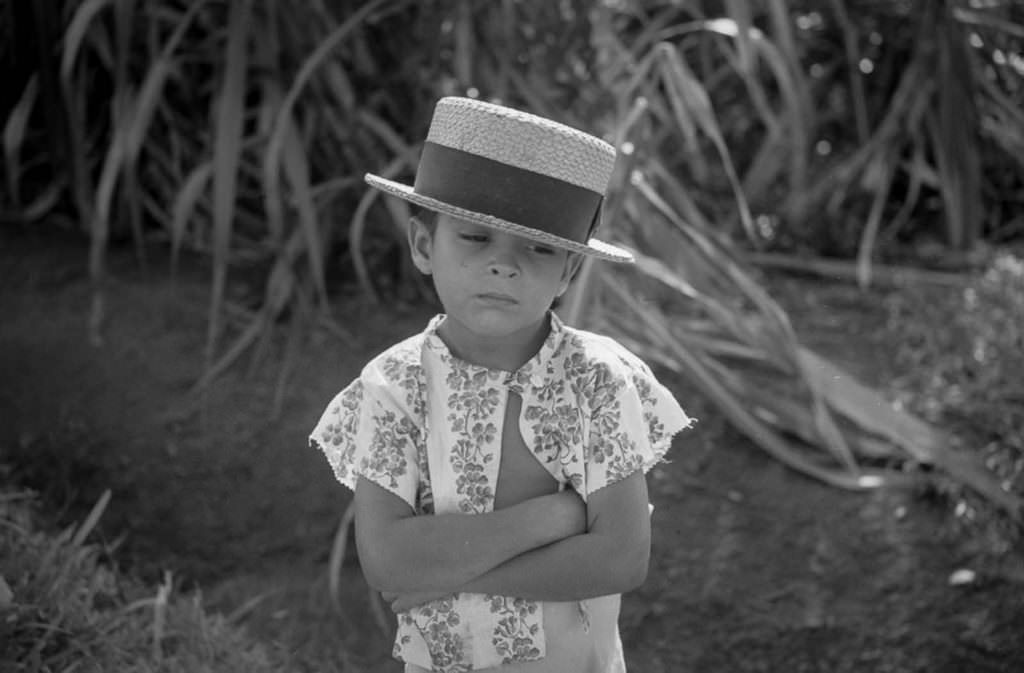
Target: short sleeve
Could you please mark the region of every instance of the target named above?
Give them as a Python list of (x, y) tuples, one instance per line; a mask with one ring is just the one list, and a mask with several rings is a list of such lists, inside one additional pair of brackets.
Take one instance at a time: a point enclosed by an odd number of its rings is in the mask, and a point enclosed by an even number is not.
[(648, 366), (624, 349), (620, 349), (621, 356), (617, 363), (599, 365), (593, 379), (589, 430), (587, 438), (586, 489), (588, 495), (606, 486), (617, 482), (637, 471), (646, 472), (662, 460), (671, 446), (672, 437), (695, 422), (682, 409), (670, 391), (656, 379)]
[(330, 403), (309, 438), (310, 445), (322, 451), (339, 482), (354, 491), (359, 476), (364, 477), (398, 496), (415, 509), (420, 476), (417, 457), (422, 434), (410, 415), (409, 410), (391, 395), (386, 387), (370, 379), (365, 371), (363, 375), (338, 394)]

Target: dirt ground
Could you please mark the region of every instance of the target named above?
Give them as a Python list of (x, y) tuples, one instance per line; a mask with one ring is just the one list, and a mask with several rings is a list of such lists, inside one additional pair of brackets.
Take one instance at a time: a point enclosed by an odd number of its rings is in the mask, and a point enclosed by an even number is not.
[[(386, 345), (421, 328), (431, 307), (373, 307), (352, 299), (337, 302), (338, 319), (352, 337), (348, 341), (322, 331), (303, 345), (275, 414), (281, 342), (268, 343), (262, 363), (246, 357), (207, 391), (204, 407), (188, 391), (202, 367), (208, 291), (205, 275), (187, 266), (176, 283), (166, 273), (166, 255), (154, 255), (150, 272), (141, 271), (128, 252), (113, 254), (102, 345), (90, 345), (86, 331), (90, 301), (83, 242), (0, 231), (0, 459), (57, 505), (64, 520), (79, 518), (107, 487), (114, 492), (97, 539), (119, 545), (112, 557), (155, 589), (165, 570), (173, 572), (182, 591), (201, 590), (206, 605), (287, 646), (300, 670), (396, 671), (386, 633), (375, 622), (353, 553), (346, 557), (339, 608), (327, 598), (327, 559), (348, 494), (334, 482), (323, 457), (306, 447), (305, 437), (331, 396), (355, 375), (363, 362)], [(947, 499), (910, 492), (845, 493), (789, 471), (730, 428), (681, 381), (666, 373), (663, 377), (700, 424), (677, 441), (666, 462), (649, 476), (654, 510), (654, 553), (647, 584), (625, 597), (621, 625), (630, 670), (649, 672), (1024, 672), (1024, 554), (993, 555), (991, 539), (962, 526)], [(863, 301), (824, 301), (820, 282), (788, 283), (801, 306), (816, 305), (814, 315), (798, 321), (810, 342), (875, 384), (885, 385), (885, 347), (872, 336), (879, 314)], [(959, 585), (950, 579), (961, 568), (975, 571), (974, 581)], [(232, 287), (232, 299), (243, 305), (251, 288)]]

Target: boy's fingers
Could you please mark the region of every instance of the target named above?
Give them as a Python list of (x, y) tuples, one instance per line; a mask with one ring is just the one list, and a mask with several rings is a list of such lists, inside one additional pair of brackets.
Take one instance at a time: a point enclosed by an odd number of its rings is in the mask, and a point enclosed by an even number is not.
[(410, 600), (403, 600), (400, 598), (395, 598), (391, 603), (391, 612), (395, 614), (407, 612), (416, 607), (416, 603)]

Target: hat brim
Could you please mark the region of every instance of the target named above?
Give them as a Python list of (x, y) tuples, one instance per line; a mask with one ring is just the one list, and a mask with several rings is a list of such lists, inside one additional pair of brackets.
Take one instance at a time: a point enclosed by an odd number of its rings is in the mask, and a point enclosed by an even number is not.
[(454, 217), (492, 228), (504, 231), (550, 245), (586, 255), (617, 263), (634, 263), (634, 256), (629, 250), (592, 238), (585, 243), (575, 241), (537, 230), (490, 215), (469, 210), (456, 206), (416, 193), (412, 186), (400, 183), (372, 174), (365, 174), (365, 180), (368, 185), (384, 192), (433, 211), (450, 215)]

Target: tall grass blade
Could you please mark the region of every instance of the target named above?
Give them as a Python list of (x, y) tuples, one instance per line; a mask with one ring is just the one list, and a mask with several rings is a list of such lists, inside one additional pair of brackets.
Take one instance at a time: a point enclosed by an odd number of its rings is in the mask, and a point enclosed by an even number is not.
[[(116, 118), (111, 121), (118, 130), (128, 125), (135, 126), (140, 112), (139, 102), (129, 68), (133, 48), (132, 27), (135, 10), (135, 0), (114, 0), (114, 29), (113, 33), (114, 59), (114, 92), (125, 92), (123, 108), (114, 108), (115, 115), (125, 115), (125, 119)], [(126, 130), (121, 165), (121, 188), (119, 195), (120, 215), (126, 216), (135, 243), (137, 259), (141, 267), (145, 269), (145, 256), (142, 236), (141, 209), (141, 197), (134, 165), (131, 129)]]
[(973, 246), (978, 237), (982, 212), (981, 179), (981, 163), (975, 139), (978, 121), (978, 117), (974, 102), (977, 95), (962, 27), (945, 14), (944, 9), (935, 8), (937, 28), (938, 52), (938, 76), (943, 85), (937, 88), (938, 108), (934, 115), (929, 115), (928, 126), (939, 172), (947, 226), (947, 240), (955, 249), (968, 250)]
[(864, 84), (859, 65), (861, 59), (857, 44), (858, 37), (856, 29), (850, 20), (844, 0), (829, 0), (832, 10), (843, 36), (843, 43), (854, 115), (858, 141), (862, 144), (866, 143), (870, 134), (869, 123), (864, 90)]
[(910, 414), (897, 409), (883, 397), (832, 363), (803, 347), (799, 352), (804, 371), (816, 379), (816, 383), (831, 406), (866, 432), (874, 434), (899, 447), (920, 463), (939, 466), (1003, 508), (1018, 520), (1024, 513), (1024, 500), (1002, 489), (997, 480), (979, 459), (948, 449), (950, 437)]
[(29, 79), (17, 103), (10, 113), (3, 129), (3, 142), (8, 194), (15, 208), (20, 207), (20, 185), (21, 181), (20, 152), (25, 139), (28, 122), (38, 94), (38, 76), (33, 74)]
[(234, 216), (244, 117), (244, 96), (246, 91), (249, 27), (252, 0), (239, 0), (232, 3), (229, 18), (222, 79), (219, 93), (214, 102), (215, 132), (213, 162), (213, 275), (205, 357), (207, 367), (212, 366), (220, 325)]
[(933, 177), (933, 172), (926, 162), (925, 156), (926, 148), (923, 142), (915, 142), (912, 156), (908, 164), (903, 167), (907, 175), (909, 182), (903, 202), (899, 210), (892, 218), (888, 227), (887, 237), (889, 240), (899, 232), (905, 223), (909, 221), (914, 208), (919, 202), (923, 187), (926, 183), (937, 184), (937, 179)]
[[(263, 187), (265, 191), (265, 202), (269, 204), (280, 204), (284, 202), (281, 192), (280, 171), (283, 163), (282, 155), (289, 127), (293, 120), (294, 108), (300, 95), (315, 71), (323, 64), (337, 46), (352, 33), (372, 14), (387, 4), (387, 0), (371, 0), (364, 4), (328, 35), (304, 61), (276, 112), (276, 119), (269, 136), (263, 159)], [(283, 219), (283, 214), (279, 205), (275, 205), (268, 209), (268, 217)], [(280, 221), (270, 225), (281, 231), (285, 229)], [(409, 0), (399, 0), (396, 5), (404, 5)]]
[(111, 498), (111, 491), (108, 489), (104, 491), (99, 499), (92, 508), (84, 521), (76, 531), (71, 541), (71, 547), (80, 547), (98, 522), (105, 510)]
[(40, 220), (54, 210), (62, 196), (62, 192), (66, 186), (64, 180), (54, 180), (31, 202), (23, 205), (20, 209), (18, 215), (21, 220), (25, 222), (34, 222)]
[(1006, 156), (1024, 168), (1024, 112), (1018, 104), (987, 79), (982, 79), (979, 84), (985, 94), (983, 99), (987, 113), (981, 123), (981, 132), (996, 142), (997, 146), (1003, 148)]
[(687, 266), (689, 273), (696, 275), (696, 268), (709, 270), (727, 280), (732, 290), (725, 296), (746, 298), (756, 309), (757, 318), (739, 313), (736, 308), (714, 301), (660, 263), (643, 255), (637, 255), (637, 269), (654, 279), (661, 281), (681, 294), (695, 301), (738, 340), (764, 350), (767, 359), (791, 376), (796, 376), (795, 383), (806, 387), (811, 396), (811, 414), (819, 443), (831, 452), (836, 459), (850, 469), (856, 469), (856, 460), (824, 401), (821, 391), (814, 385), (814, 379), (801, 374), (797, 351), (797, 341), (785, 313), (722, 247), (680, 218), (640, 176), (633, 179), (639, 195), (647, 199), (689, 242), (687, 248), (700, 253), (704, 261), (697, 266), (692, 260)]
[(88, 35), (90, 27), (99, 13), (112, 4), (113, 0), (85, 0), (75, 10), (62, 41), (61, 79), (67, 83), (71, 82), (73, 69), (83, 43)]
[(780, 86), (787, 104), (786, 116), (790, 145), (787, 152), (790, 159), (790, 190), (801, 191), (806, 186), (808, 157), (811, 145), (817, 134), (817, 120), (811, 94), (811, 84), (801, 57), (801, 50), (793, 33), (793, 15), (788, 0), (769, 0), (768, 8), (774, 41), (761, 40), (760, 43), (769, 55), (780, 54), (778, 59), (772, 58), (776, 80)]
[(283, 153), (284, 167), (291, 189), (295, 209), (298, 211), (300, 226), (304, 235), (306, 249), (315, 289), (322, 305), (326, 305), (327, 297), (324, 268), (325, 252), (321, 239), (316, 209), (312, 193), (309, 161), (297, 129), (293, 122), (289, 128), (287, 145)]
[(151, 123), (160, 104), (164, 102), (163, 93), (167, 81), (176, 71), (176, 65), (173, 56), (200, 9), (206, 4), (209, 0), (193, 0), (187, 11), (180, 16), (175, 16), (175, 29), (152, 62), (142, 82), (136, 101), (136, 112), (133, 118), (133, 123), (128, 135), (127, 149), (130, 160), (129, 168), (134, 172), (136, 162), (143, 148)]
[(753, 75), (755, 66), (754, 49), (751, 43), (751, 38), (753, 22), (750, 2), (743, 0), (726, 0), (725, 4), (727, 16), (734, 22), (737, 53), (737, 66), (745, 78)]
[[(375, 303), (379, 303), (379, 297), (374, 286), (370, 272), (362, 251), (362, 244), (367, 222), (368, 212), (373, 203), (377, 200), (379, 193), (375, 190), (365, 190), (356, 207), (348, 230), (349, 238), (349, 249), (352, 256), (353, 264), (361, 290)], [(386, 178), (393, 178), (400, 172), (406, 161), (402, 156), (391, 161), (379, 174)], [(404, 223), (396, 223), (397, 226), (404, 226)]]
[(89, 334), (90, 342), (98, 347), (102, 342), (102, 324), (105, 312), (104, 282), (105, 276), (105, 254), (109, 238), (112, 206), (122, 163), (125, 157), (126, 129), (129, 122), (126, 117), (131, 114), (130, 102), (126, 98), (129, 92), (120, 92), (111, 104), (114, 109), (113, 118), (122, 120), (122, 124), (115, 127), (103, 164), (94, 199), (93, 219), (90, 225), (90, 244), (89, 267), (90, 277), (93, 287), (92, 305), (90, 311)]
[[(625, 116), (616, 126), (613, 145), (619, 152), (601, 215), (602, 223), (617, 223), (620, 219), (624, 204), (623, 188), (628, 184), (638, 160), (634, 139), (646, 125), (649, 103), (644, 96), (631, 101), (629, 108), (619, 112)], [(596, 305), (595, 293), (600, 285), (595, 277), (600, 273), (592, 258), (585, 257), (574, 281), (564, 296), (560, 313), (567, 324), (580, 327), (593, 322), (589, 317), (591, 307)], [(600, 230), (593, 234), (600, 235)]]
[(355, 88), (343, 67), (338, 62), (328, 61), (324, 65), (325, 78), (341, 110), (348, 112), (353, 111), (356, 106), (357, 94)]
[(289, 319), (288, 332), (284, 352), (280, 359), (278, 373), (276, 378), (271, 406), (271, 419), (275, 420), (280, 418), (286, 399), (287, 385), (299, 356), (304, 337), (311, 324), (311, 307), (308, 300), (306, 287), (300, 285), (295, 294), (295, 298)]
[(256, 314), (242, 332), (226, 350), (224, 354), (203, 371), (204, 372), (192, 387), (190, 392), (196, 393), (204, 390), (216, 379), (230, 368), (252, 344), (256, 342), (269, 326), (271, 321), (266, 317), (270, 309), (265, 309)]
[(976, 25), (1003, 32), (1015, 38), (1024, 40), (1024, 24), (1015, 23), (1004, 16), (1000, 16), (995, 12), (985, 12), (984, 10), (955, 5), (952, 9), (952, 16), (958, 21), (968, 25)]
[(152, 645), (152, 657), (154, 661), (159, 662), (163, 661), (163, 643), (167, 630), (167, 618), (169, 599), (173, 589), (172, 575), (170, 571), (165, 571), (163, 581), (159, 587), (153, 604)]
[(185, 236), (188, 223), (213, 176), (213, 161), (207, 161), (198, 165), (188, 174), (174, 198), (171, 209), (172, 214), (171, 223), (171, 266), (172, 272), (177, 269), (180, 252)]
[(878, 154), (869, 170), (872, 175), (871, 181), (875, 190), (875, 194), (867, 221), (858, 248), (857, 263), (857, 277), (859, 286), (864, 290), (871, 284), (871, 260), (877, 236), (888, 199), (892, 183), (892, 175), (894, 170), (889, 156), (884, 154)]
[[(280, 165), (274, 164), (272, 175), (266, 159), (268, 151), (265, 147), (263, 157), (263, 174), (261, 178), (263, 187), (263, 202), (270, 242), (275, 249), (282, 245), (286, 235), (285, 211), (286, 201), (280, 185)], [(262, 104), (259, 110), (259, 127), (262, 133), (268, 133), (274, 128), (276, 119), (283, 114), (281, 108), (284, 93), (280, 84), (276, 79), (266, 78), (260, 83)], [(281, 161), (279, 152), (277, 161)], [(268, 182), (272, 178), (274, 182)]]
[(726, 248), (716, 243), (703, 232), (691, 226), (662, 201), (653, 187), (641, 176), (635, 175), (633, 183), (640, 193), (653, 204), (659, 204), (659, 210), (673, 227), (687, 239), (693, 252), (701, 255), (706, 261), (705, 267), (722, 277), (735, 286), (736, 295), (746, 298), (757, 308), (759, 314), (767, 320), (768, 329), (763, 332), (773, 345), (770, 350), (784, 362), (794, 362), (793, 347), (796, 340), (788, 317), (782, 309), (768, 294), (763, 287), (748, 276)]
[[(788, 466), (839, 487), (856, 490), (865, 488), (866, 483), (858, 473), (826, 468), (807, 459), (785, 441), (780, 435), (750, 412), (741, 401), (728, 391), (697, 355), (680, 346), (665, 327), (664, 317), (656, 317), (651, 310), (635, 300), (619, 281), (606, 276), (606, 285), (618, 299), (621, 306), (627, 307), (634, 317), (633, 321), (620, 313), (612, 313), (618, 331), (623, 332), (623, 324), (638, 323), (647, 341), (657, 345), (643, 348), (651, 357), (684, 374), (700, 388), (726, 415), (734, 425), (768, 453)], [(637, 348), (642, 343), (627, 337)], [(873, 486), (881, 484), (873, 482), (866, 482)]]
[(710, 139), (716, 150), (732, 188), (735, 201), (742, 225), (752, 243), (759, 244), (759, 238), (756, 232), (750, 210), (731, 159), (729, 151), (717, 122), (709, 96), (701, 83), (689, 68), (676, 49), (669, 44), (661, 44), (656, 47), (662, 66), (662, 80), (670, 97), (677, 119), (691, 116), (703, 133)]
[(300, 227), (293, 231), (285, 245), (280, 249), (266, 285), (264, 302), (260, 310), (253, 316), (243, 331), (228, 348), (224, 355), (204, 371), (204, 373), (192, 388), (193, 393), (201, 391), (230, 367), (251, 345), (267, 335), (267, 331), (288, 305), (290, 299), (295, 296), (297, 282), (293, 268), (296, 260), (303, 249), (303, 233)]
[[(664, 185), (656, 194), (652, 194), (648, 197), (652, 204), (656, 203), (659, 211), (676, 213), (686, 222), (708, 236), (715, 236), (713, 224), (704, 213), (691, 195), (690, 190), (664, 162), (657, 158), (652, 157), (646, 164), (645, 168), (650, 174), (650, 179), (638, 180), (633, 184), (646, 187), (653, 184)], [(671, 198), (671, 204), (666, 200)]]
[(474, 85), (473, 64), (475, 59), (473, 15), (471, 0), (459, 0), (456, 11), (454, 31), (454, 74), (462, 86), (470, 86)]
[[(202, 204), (213, 175), (213, 160), (207, 160), (197, 165), (181, 180), (180, 187), (172, 197), (169, 229), (171, 233), (171, 268), (172, 274), (177, 267), (181, 249), (187, 233), (189, 223), (193, 218), (198, 207)], [(243, 140), (240, 151), (243, 155), (253, 149), (261, 139), (255, 135)], [(212, 211), (210, 204), (206, 202), (206, 208)]]
[(878, 153), (888, 151), (892, 143), (898, 142), (901, 127), (908, 123), (908, 118), (916, 118), (914, 111), (927, 109), (931, 104), (936, 83), (927, 76), (929, 66), (922, 55), (917, 55), (903, 72), (884, 114), (867, 143), (839, 161), (826, 171), (801, 194), (791, 195), (781, 210), (797, 221), (803, 221), (813, 209), (851, 187)]
[[(786, 355), (758, 349), (772, 344), (763, 342), (756, 330), (751, 328), (754, 318), (737, 313), (735, 309), (699, 291), (656, 259), (634, 252), (637, 260), (635, 269), (646, 276), (662, 283), (705, 310), (718, 326), (718, 334), (723, 330), (741, 345), (736, 345), (727, 338), (704, 340), (705, 349), (722, 354), (727, 353), (734, 357), (741, 354), (747, 360), (760, 362), (785, 371), (792, 367), (780, 367)], [(798, 368), (790, 375), (798, 375), (809, 384), (811, 394), (809, 419), (805, 426), (814, 428), (814, 442), (827, 448), (837, 460), (851, 470), (856, 469), (857, 461), (825, 402), (810, 376), (805, 376)], [(702, 341), (692, 338), (692, 332), (688, 332), (685, 337), (675, 337), (693, 345)], [(795, 385), (791, 380), (788, 384), (799, 390), (802, 380), (797, 380)]]

